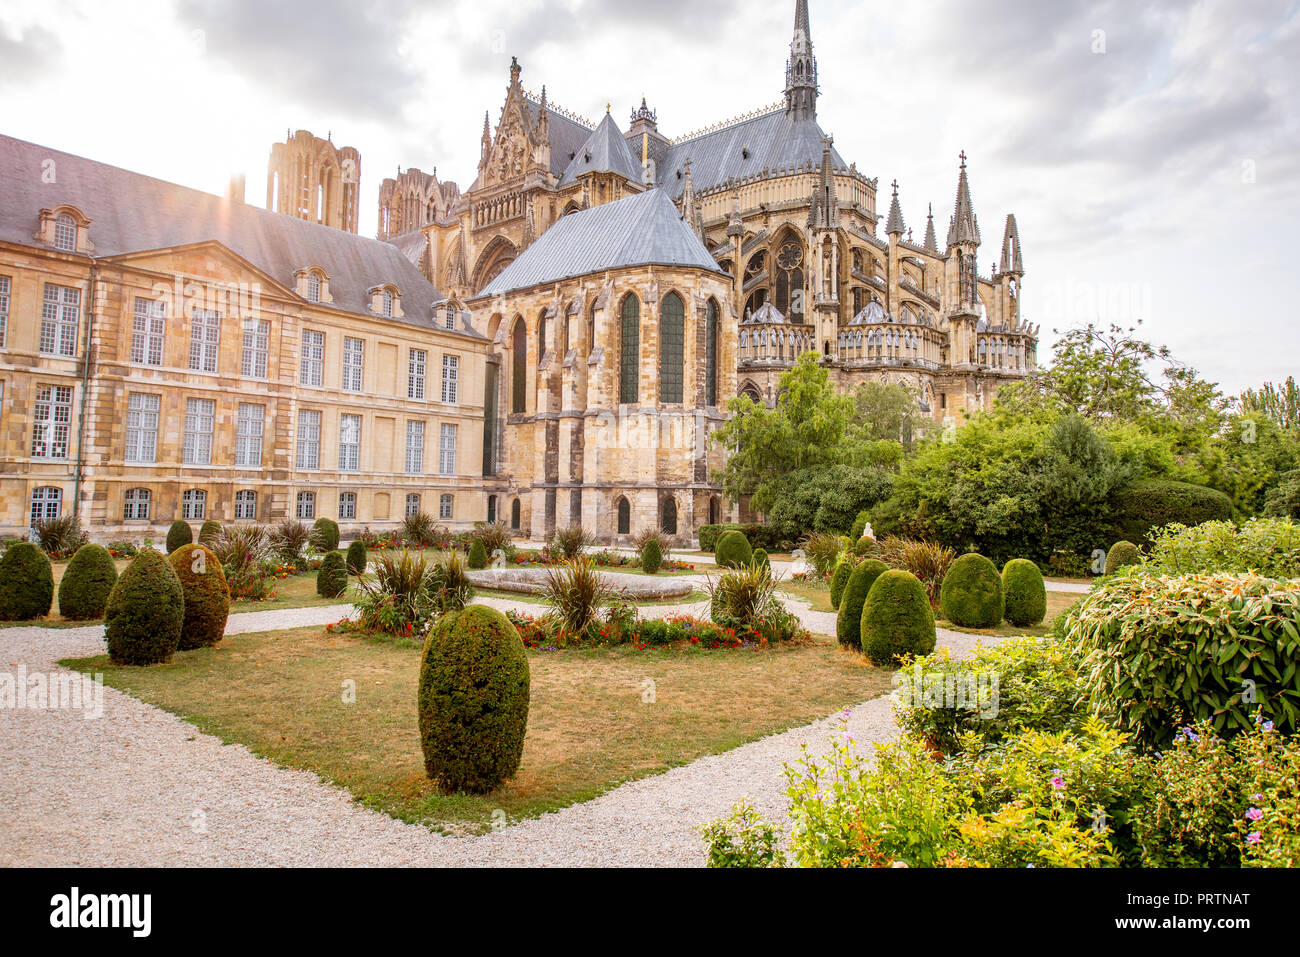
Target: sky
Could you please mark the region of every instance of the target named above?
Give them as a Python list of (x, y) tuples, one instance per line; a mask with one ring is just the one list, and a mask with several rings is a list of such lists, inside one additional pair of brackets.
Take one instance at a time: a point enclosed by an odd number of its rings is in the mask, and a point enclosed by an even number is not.
[[(888, 209), (890, 183), (897, 178), (905, 220), (919, 242), (931, 202), (941, 243), (954, 202), (960, 151), (964, 151), (982, 237), (980, 272), (998, 260), (1006, 213), (1017, 215), (1026, 272), (1021, 310), (1040, 327), (1039, 362), (1050, 360), (1054, 332), (1090, 322), (1130, 326), (1231, 393), (1300, 372), (1295, 302), (1300, 272), (1287, 250), (1300, 209), (1300, 0), (1203, 0), (1194, 3), (1066, 0), (809, 0), (811, 36), (820, 74), (819, 120), (845, 158), (879, 181), (877, 210)], [(598, 120), (607, 104), (622, 129), (643, 95), (658, 113), (660, 131), (672, 138), (781, 99), (795, 0), (370, 0), (0, 0), (0, 132), (210, 192), (223, 193), (233, 172), (247, 175), (247, 201), (263, 205), (269, 147), (291, 129), (306, 129), (361, 150), (361, 233), (375, 235), (379, 183), (411, 165), (467, 187), (475, 176), (485, 110), (495, 126), (505, 96), (511, 55), (520, 58), (524, 86), (579, 114)]]

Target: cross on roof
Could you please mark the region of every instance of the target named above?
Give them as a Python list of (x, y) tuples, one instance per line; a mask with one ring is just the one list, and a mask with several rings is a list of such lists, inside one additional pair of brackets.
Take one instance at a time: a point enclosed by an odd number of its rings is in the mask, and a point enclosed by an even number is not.
[(893, 191), (893, 193), (896, 197), (898, 190), (898, 184), (896, 178), (891, 184)]
[(963, 170), (966, 166), (966, 155), (963, 149), (960, 154), (961, 166)]

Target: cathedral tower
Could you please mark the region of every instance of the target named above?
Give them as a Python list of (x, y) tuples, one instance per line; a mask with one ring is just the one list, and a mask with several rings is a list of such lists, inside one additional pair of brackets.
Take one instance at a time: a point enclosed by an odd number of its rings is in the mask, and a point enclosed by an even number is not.
[(360, 166), (359, 152), (351, 147), (335, 147), (330, 139), (320, 139), (305, 129), (288, 136), (286, 142), (273, 145), (268, 166), (267, 191), (267, 206), (270, 210), (354, 233), (358, 233)]
[(786, 112), (808, 119), (816, 119), (817, 75), (816, 61), (812, 51), (807, 0), (797, 0), (790, 58), (787, 63), (785, 100)]

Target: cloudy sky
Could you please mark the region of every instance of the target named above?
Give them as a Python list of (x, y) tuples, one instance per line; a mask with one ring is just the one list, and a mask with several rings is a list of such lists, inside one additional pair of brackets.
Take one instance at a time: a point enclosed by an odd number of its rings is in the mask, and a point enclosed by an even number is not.
[[(1141, 332), (1230, 391), (1300, 372), (1297, 253), (1286, 252), (1300, 214), (1300, 8), (1296, 0), (1213, 0), (1147, 3), (1020, 0), (810, 0), (812, 38), (820, 72), (819, 118), (843, 155), (880, 182), (880, 210), (888, 209), (888, 183), (897, 178), (905, 217), (919, 239), (932, 201), (941, 238), (953, 205), (959, 152), (965, 149), (982, 233), (981, 271), (997, 258), (1006, 213), (1016, 213), (1025, 250), (1025, 316), (1042, 325), (1043, 359), (1054, 331), (1089, 321), (1145, 322)], [(498, 119), (512, 54), (521, 59), (524, 85), (581, 114), (598, 119), (608, 102), (621, 127), (643, 94), (658, 112), (661, 130), (672, 137), (780, 99), (795, 0), (432, 0), (355, 3), (344, 0), (0, 0), (0, 132), (212, 192), (223, 192), (232, 171), (247, 173), (249, 202), (264, 203), (268, 148), (290, 128), (305, 128), (361, 150), (363, 196), (377, 197), (379, 181), (400, 166), (417, 166), (467, 186), (475, 174), (484, 110)], [(362, 207), (362, 232), (373, 235), (377, 212), (372, 201)]]

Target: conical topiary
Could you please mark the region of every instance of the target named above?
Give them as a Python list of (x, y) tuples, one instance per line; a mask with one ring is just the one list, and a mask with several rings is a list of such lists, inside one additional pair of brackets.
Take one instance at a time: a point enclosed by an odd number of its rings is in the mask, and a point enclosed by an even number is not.
[(718, 538), (715, 549), (715, 562), (720, 567), (736, 568), (748, 565), (752, 559), (752, 548), (745, 534), (738, 530), (730, 530), (725, 532)]
[(864, 653), (875, 665), (890, 666), (904, 655), (923, 656), (933, 651), (936, 641), (935, 620), (924, 585), (912, 573), (892, 569), (875, 578), (863, 607), (860, 624), (861, 646)]
[(857, 564), (847, 556), (842, 556), (835, 566), (830, 582), (830, 601), (833, 609), (838, 609), (841, 601), (843, 592), (853, 571)]
[(642, 549), (640, 558), (642, 570), (647, 574), (655, 574), (663, 564), (662, 550), (657, 539), (651, 537), (645, 543)]
[(318, 595), (328, 598), (335, 598), (343, 594), (348, 584), (348, 570), (343, 554), (337, 551), (331, 551), (325, 556), (317, 573), (316, 588)]
[(485, 569), (488, 564), (488, 557), (486, 547), (481, 539), (475, 538), (471, 544), (468, 552), (467, 561), (468, 568), (475, 570)]
[(67, 566), (58, 587), (59, 612), (64, 618), (72, 620), (88, 620), (102, 617), (110, 594), (118, 576), (112, 556), (105, 547), (89, 543), (80, 547)]
[(28, 542), (16, 542), (8, 547), (0, 561), (0, 620), (10, 621), (42, 618), (50, 612), (54, 594), (52, 567), (48, 556), (35, 544)]
[(1047, 607), (1047, 598), (1044, 579), (1040, 570), (1034, 562), (1024, 559), (1012, 559), (1006, 563), (1002, 571), (1005, 605), (1005, 619), (1012, 624), (1021, 627), (1036, 625), (1043, 621)]
[(877, 577), (888, 570), (888, 566), (878, 559), (867, 559), (855, 567), (851, 573), (840, 600), (837, 616), (837, 639), (842, 646), (856, 649), (860, 647), (860, 625), (862, 608), (870, 588)]
[(145, 665), (169, 661), (179, 645), (185, 616), (185, 601), (181, 583), (173, 567), (161, 553), (151, 548), (143, 548), (121, 574), (109, 597), (105, 612), (105, 639), (111, 660), (116, 664)]
[(209, 546), (219, 538), (223, 530), (221, 524), (214, 520), (209, 519), (203, 522), (200, 528), (198, 539), (198, 543)]
[(169, 554), (181, 546), (193, 543), (193, 534), (191, 526), (183, 520), (176, 520), (170, 525), (166, 538), (166, 547)]
[(170, 555), (168, 559), (181, 583), (184, 599), (184, 619), (178, 650), (189, 650), (216, 645), (223, 638), (230, 607), (230, 593), (223, 569), (217, 556), (201, 543), (182, 546)]
[(364, 542), (358, 539), (352, 542), (347, 549), (346, 563), (350, 573), (357, 576), (364, 575), (367, 567), (368, 557), (366, 546)]
[(337, 550), (340, 542), (340, 532), (337, 523), (331, 519), (324, 517), (315, 519), (309, 538), (309, 543), (313, 549), (323, 554)]

